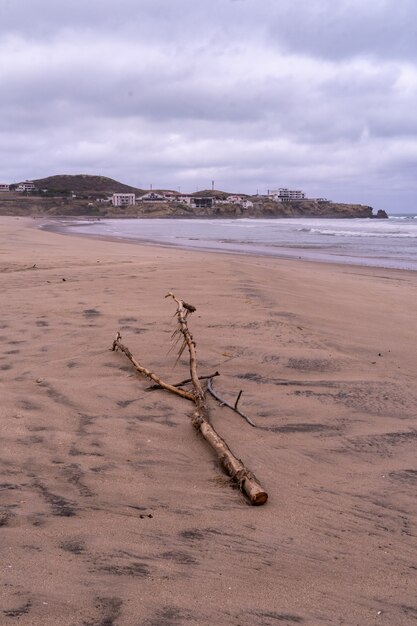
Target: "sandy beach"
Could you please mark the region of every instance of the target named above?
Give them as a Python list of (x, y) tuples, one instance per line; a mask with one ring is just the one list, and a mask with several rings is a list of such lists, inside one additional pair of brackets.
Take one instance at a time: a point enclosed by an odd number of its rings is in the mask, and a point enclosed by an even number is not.
[[(4, 217), (0, 219), (1, 342), (0, 371), (1, 398), (0, 517), (1, 574), (0, 625), (47, 626), (346, 625), (405, 625), (417, 623), (417, 460), (417, 399), (416, 348), (417, 272), (368, 268), (190, 251), (98, 240), (40, 231), (38, 219)], [(214, 386), (230, 402), (243, 390), (240, 406), (258, 426), (254, 429), (239, 416), (210, 398), (212, 423), (269, 492), (268, 504), (252, 508), (222, 473), (213, 454), (190, 424), (191, 404), (164, 391), (146, 391), (149, 382), (135, 373), (125, 355), (109, 350), (117, 330), (138, 360), (171, 383), (189, 376), (186, 354), (176, 366), (176, 349), (169, 351), (175, 323), (175, 304), (163, 296), (171, 290), (198, 308), (189, 321), (198, 349), (200, 375), (220, 370)]]

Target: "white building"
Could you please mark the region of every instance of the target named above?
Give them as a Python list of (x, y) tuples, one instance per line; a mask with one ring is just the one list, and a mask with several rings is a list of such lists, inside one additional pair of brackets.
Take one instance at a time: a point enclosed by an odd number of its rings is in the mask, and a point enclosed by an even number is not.
[(291, 190), (287, 188), (280, 188), (277, 190), (272, 190), (267, 194), (273, 199), (277, 201), (283, 202), (295, 200), (301, 200), (305, 198), (305, 193), (301, 190)]
[(168, 200), (165, 195), (152, 191), (146, 193), (138, 198), (138, 201), (143, 202), (167, 202)]
[(9, 185), (10, 184), (1, 184), (0, 182), (0, 192), (8, 192), (10, 190)]
[(238, 204), (242, 203), (243, 199), (243, 197), (238, 195), (231, 195), (227, 196), (227, 202), (230, 203), (234, 204)]
[(121, 207), (134, 205), (136, 201), (136, 196), (132, 193), (113, 193), (111, 200), (113, 206)]
[(15, 190), (18, 192), (32, 192), (36, 190), (36, 188), (35, 184), (31, 181), (24, 181), (26, 182), (19, 183)]

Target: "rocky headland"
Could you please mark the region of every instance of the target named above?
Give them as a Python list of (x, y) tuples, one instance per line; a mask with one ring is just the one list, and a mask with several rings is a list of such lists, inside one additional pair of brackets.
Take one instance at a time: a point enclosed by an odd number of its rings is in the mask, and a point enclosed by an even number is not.
[[(253, 196), (242, 194), (234, 195), (218, 190), (197, 192), (187, 197), (174, 191), (160, 190), (154, 192), (156, 200), (150, 200), (144, 190), (129, 186), (106, 177), (85, 175), (63, 175), (34, 180), (35, 192), (16, 192), (17, 185), (11, 185), (10, 191), (0, 193), (0, 215), (47, 217), (78, 216), (105, 217), (126, 217), (213, 218), (268, 218), (303, 217), (336, 218), (387, 218), (385, 211), (380, 210), (375, 213), (372, 207), (359, 204), (337, 203), (322, 199), (307, 199), (278, 202), (267, 196), (257, 195)], [(128, 206), (112, 206), (111, 196), (116, 193), (135, 193), (136, 203)], [(193, 202), (199, 198), (208, 199), (207, 203)]]

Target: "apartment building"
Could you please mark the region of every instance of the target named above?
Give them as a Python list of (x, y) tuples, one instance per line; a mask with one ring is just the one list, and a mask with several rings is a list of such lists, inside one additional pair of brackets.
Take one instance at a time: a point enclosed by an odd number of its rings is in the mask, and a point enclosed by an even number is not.
[(305, 198), (305, 193), (301, 190), (293, 190), (286, 188), (280, 188), (277, 190), (271, 190), (268, 194), (268, 196), (277, 201), (286, 202), (286, 201), (301, 200)]
[(6, 192), (10, 191), (10, 189), (9, 184), (4, 184), (0, 183), (0, 192)]
[(17, 185), (16, 190), (18, 192), (32, 192), (36, 190), (36, 185), (31, 181), (24, 181), (26, 182), (22, 182)]
[(111, 202), (113, 206), (118, 207), (122, 207), (134, 205), (136, 201), (136, 196), (132, 193), (114, 193), (111, 198)]

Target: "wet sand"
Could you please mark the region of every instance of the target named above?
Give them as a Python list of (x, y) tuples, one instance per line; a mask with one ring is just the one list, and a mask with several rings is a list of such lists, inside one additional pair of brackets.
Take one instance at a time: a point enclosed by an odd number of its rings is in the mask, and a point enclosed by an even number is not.
[[(417, 292), (417, 273), (168, 249), (88, 239), (40, 231), (36, 220), (0, 218), (1, 343), (0, 366), (1, 403), (0, 510), (1, 573), (0, 624), (80, 626), (311, 625), (405, 625), (417, 623), (417, 460), (417, 392), (415, 359)], [(242, 388), (241, 408), (258, 424), (256, 429), (210, 398), (213, 424), (270, 493), (264, 507), (249, 507), (238, 490), (231, 488), (212, 453), (189, 423), (190, 404), (163, 391), (145, 391), (149, 383), (134, 373), (125, 355), (109, 350), (117, 329), (138, 360), (171, 383), (189, 377), (185, 357), (175, 366), (175, 351), (168, 353), (175, 324), (173, 302), (163, 298), (170, 289), (198, 308), (189, 321), (196, 341), (201, 375), (220, 370), (215, 386), (230, 402)]]

